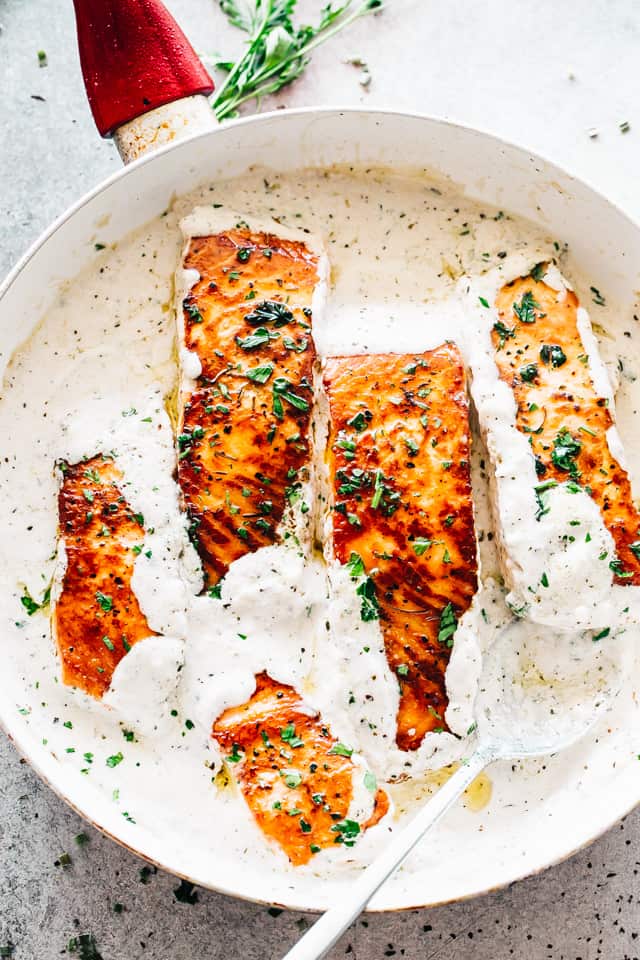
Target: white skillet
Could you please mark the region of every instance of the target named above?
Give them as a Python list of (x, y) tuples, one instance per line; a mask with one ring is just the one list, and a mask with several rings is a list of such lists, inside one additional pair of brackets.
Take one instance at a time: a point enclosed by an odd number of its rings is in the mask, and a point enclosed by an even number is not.
[[(630, 305), (639, 284), (640, 228), (592, 188), (539, 157), (482, 132), (428, 117), (383, 111), (314, 109), (270, 113), (215, 128), (205, 100), (196, 91), (208, 87), (197, 66), (189, 65), (189, 48), (182, 47), (179, 75), (172, 78), (173, 99), (136, 120), (135, 112), (121, 117), (115, 136), (127, 166), (88, 194), (56, 221), (28, 251), (0, 288), (0, 353), (5, 365), (56, 296), (57, 285), (74, 277), (94, 256), (93, 243), (98, 223), (102, 242), (114, 243), (164, 210), (175, 194), (186, 193), (203, 182), (240, 175), (255, 162), (279, 172), (338, 164), (385, 165), (395, 172), (423, 170), (452, 179), (470, 197), (530, 219), (567, 241), (585, 273), (622, 305)], [(453, 818), (442, 825), (450, 855), (431, 867), (408, 875), (399, 870), (368, 905), (372, 910), (397, 910), (457, 900), (494, 889), (557, 862), (600, 835), (640, 802), (638, 763), (626, 727), (638, 725), (634, 694), (640, 690), (640, 669), (629, 688), (623, 690), (609, 719), (607, 737), (589, 737), (568, 754), (567, 770), (583, 769), (579, 816), (570, 790), (557, 790), (550, 804), (531, 808), (526, 818), (514, 821), (508, 817), (508, 798), (501, 797), (475, 823), (472, 832), (461, 835)], [(15, 710), (23, 692), (16, 678), (0, 671), (0, 722), (17, 747), (55, 791), (97, 827), (160, 866), (206, 887), (237, 896), (299, 909), (323, 910), (336, 900), (348, 879), (299, 883), (277, 873), (259, 874), (245, 866), (211, 863), (206, 871), (194, 870), (177, 837), (158, 837), (147, 829), (126, 824), (109, 799), (96, 792), (84, 779), (63, 765), (42, 745), (42, 734)], [(146, 71), (139, 70), (131, 99), (142, 105)], [(92, 0), (77, 0), (78, 12), (108, 6)], [(102, 77), (94, 69), (90, 74), (94, 106)], [(498, 830), (482, 831), (495, 817), (505, 816)], [(97, 23), (87, 35), (99, 40)]]

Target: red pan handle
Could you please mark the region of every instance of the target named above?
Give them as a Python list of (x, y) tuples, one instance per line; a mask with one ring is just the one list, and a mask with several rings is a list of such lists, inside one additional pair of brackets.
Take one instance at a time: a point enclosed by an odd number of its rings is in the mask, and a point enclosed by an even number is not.
[(118, 128), (147, 113), (168, 104), (196, 95), (209, 95), (214, 89), (213, 81), (180, 28), (160, 0), (74, 0), (81, 66), (89, 102), (98, 130), (103, 137), (112, 136)]

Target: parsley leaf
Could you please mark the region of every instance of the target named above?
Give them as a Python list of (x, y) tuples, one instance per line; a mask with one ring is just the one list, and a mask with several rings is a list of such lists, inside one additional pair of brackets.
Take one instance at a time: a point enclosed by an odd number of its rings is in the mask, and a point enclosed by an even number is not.
[(457, 628), (457, 619), (452, 604), (448, 603), (444, 608), (441, 614), (438, 633), (438, 642), (445, 644), (449, 647), (453, 647), (453, 638)]

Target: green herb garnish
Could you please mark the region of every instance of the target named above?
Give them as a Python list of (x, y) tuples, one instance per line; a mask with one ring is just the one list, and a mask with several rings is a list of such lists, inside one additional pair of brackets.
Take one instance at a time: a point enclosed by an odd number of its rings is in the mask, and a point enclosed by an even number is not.
[(536, 302), (531, 291), (527, 291), (523, 295), (519, 303), (513, 302), (513, 311), (520, 321), (520, 322), (529, 324), (535, 322), (536, 318), (535, 309), (540, 309), (540, 304)]
[(365, 622), (371, 621), (379, 619), (379, 607), (374, 584), (372, 578), (368, 577), (356, 588), (356, 593), (361, 599), (361, 607), (360, 611), (361, 619)]
[(309, 61), (309, 54), (318, 46), (335, 35), (358, 19), (382, 7), (382, 0), (340, 0), (336, 7), (331, 2), (322, 8), (317, 25), (296, 27), (291, 20), (297, 0), (220, 0), (220, 6), (232, 25), (249, 35), (244, 54), (236, 61), (217, 62), (217, 67), (227, 74), (223, 83), (219, 85), (212, 105), (218, 120), (236, 117), (239, 106), (248, 101), (261, 99), (280, 90), (302, 74)]
[(552, 367), (556, 368), (561, 366), (566, 362), (567, 358), (563, 350), (559, 345), (549, 344), (544, 344), (540, 350), (540, 358), (546, 365), (551, 364)]
[(445, 644), (449, 647), (453, 647), (453, 638), (457, 628), (457, 620), (452, 603), (448, 603), (441, 613), (438, 634), (438, 642)]

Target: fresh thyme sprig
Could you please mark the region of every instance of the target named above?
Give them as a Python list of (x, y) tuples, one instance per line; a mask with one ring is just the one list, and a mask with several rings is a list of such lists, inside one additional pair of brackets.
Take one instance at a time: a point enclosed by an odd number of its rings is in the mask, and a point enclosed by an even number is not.
[(255, 99), (259, 103), (262, 98), (279, 90), (300, 76), (309, 62), (309, 55), (314, 49), (361, 17), (382, 8), (384, 0), (347, 0), (336, 5), (330, 3), (322, 9), (320, 19), (316, 26), (294, 26), (292, 20), (297, 0), (220, 0), (220, 6), (231, 23), (249, 35), (246, 51), (237, 62), (217, 62), (217, 67), (227, 73), (213, 100), (213, 108), (219, 121), (234, 117), (242, 104)]

